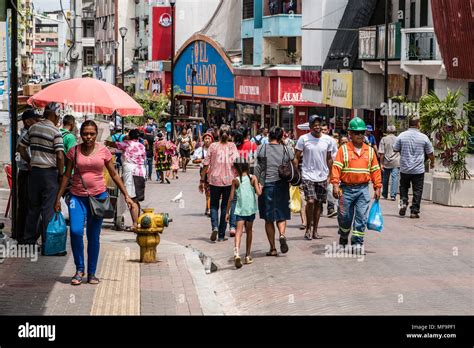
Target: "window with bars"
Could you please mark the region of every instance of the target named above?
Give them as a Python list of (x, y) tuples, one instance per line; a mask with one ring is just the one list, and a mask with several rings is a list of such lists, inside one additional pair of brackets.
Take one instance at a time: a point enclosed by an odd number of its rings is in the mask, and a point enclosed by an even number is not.
[(243, 64), (246, 65), (253, 65), (254, 56), (253, 43), (253, 38), (249, 38), (247, 39), (243, 39)]
[(243, 3), (243, 19), (247, 19), (254, 18), (254, 0), (244, 0)]

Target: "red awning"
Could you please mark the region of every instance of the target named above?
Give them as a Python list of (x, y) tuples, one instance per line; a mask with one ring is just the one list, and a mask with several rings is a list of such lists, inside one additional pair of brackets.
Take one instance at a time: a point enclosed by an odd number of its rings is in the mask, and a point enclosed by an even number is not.
[(474, 80), (474, 66), (473, 62), (474, 50), (474, 0), (431, 0), (431, 6), (435, 32), (446, 69), (448, 78), (468, 80)]

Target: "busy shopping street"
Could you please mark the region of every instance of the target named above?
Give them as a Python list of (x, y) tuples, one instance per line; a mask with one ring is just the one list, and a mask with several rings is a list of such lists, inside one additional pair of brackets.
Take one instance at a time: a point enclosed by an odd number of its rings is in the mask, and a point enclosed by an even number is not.
[(474, 63), (474, 0), (135, 0), (0, 0), (0, 348), (38, 342), (60, 344), (84, 338), (98, 344), (135, 344), (136, 337), (155, 344), (163, 338), (182, 343), (212, 343), (209, 337), (236, 343), (269, 341), (267, 331), (291, 348), (299, 341), (292, 336), (309, 337), (313, 344), (330, 340), (345, 343), (464, 343), (473, 338), (467, 324), (474, 311)]

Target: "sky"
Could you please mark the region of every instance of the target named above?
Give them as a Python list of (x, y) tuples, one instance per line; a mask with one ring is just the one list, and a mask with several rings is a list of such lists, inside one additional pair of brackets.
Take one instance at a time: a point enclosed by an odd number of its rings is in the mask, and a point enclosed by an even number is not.
[[(60, 0), (33, 0), (34, 5), (36, 9), (47, 10), (45, 11), (55, 10), (59, 10), (60, 8)], [(65, 9), (69, 8), (70, 0), (62, 0), (63, 5)]]

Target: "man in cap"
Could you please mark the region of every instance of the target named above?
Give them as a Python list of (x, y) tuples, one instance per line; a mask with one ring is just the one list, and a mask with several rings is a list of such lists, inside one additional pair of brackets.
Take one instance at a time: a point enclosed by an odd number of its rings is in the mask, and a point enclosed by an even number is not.
[[(28, 183), (29, 171), (30, 169), (28, 164), (21, 156), (18, 165), (18, 206), (17, 225), (16, 238), (19, 243), (23, 243), (25, 223), (27, 217), (29, 204), (28, 201)], [(20, 130), (19, 144), (23, 138), (27, 133), (29, 128), (39, 121), (39, 116), (32, 108), (24, 112), (21, 117), (24, 127)], [(20, 145), (18, 145), (17, 152), (19, 152)], [(26, 151), (31, 155), (29, 149)]]
[(301, 163), (301, 156), (303, 156), (302, 163), (302, 185), (306, 202), (306, 218), (307, 216), (305, 239), (309, 240), (313, 239), (321, 239), (317, 230), (322, 209), (322, 203), (326, 202), (328, 180), (333, 161), (331, 151), (333, 151), (333, 142), (331, 137), (322, 133), (322, 126), (321, 128), (322, 119), (317, 115), (312, 115), (309, 119), (309, 124), (311, 132), (300, 137), (295, 147), (297, 160)]
[(400, 154), (393, 151), (393, 146), (396, 140), (396, 129), (394, 125), (389, 125), (387, 128), (387, 135), (382, 138), (378, 149), (380, 158), (380, 164), (382, 172), (382, 179), (383, 183), (382, 196), (384, 199), (388, 199), (388, 190), (390, 176), (392, 181), (391, 186), (390, 196), (392, 201), (396, 200), (398, 189), (398, 182), (400, 162)]
[[(56, 200), (56, 196), (64, 171), (64, 147), (62, 134), (57, 127), (60, 117), (61, 104), (51, 103), (46, 106), (44, 113), (44, 119), (34, 124), (29, 128), (27, 133), (20, 142), (19, 151), (22, 157), (28, 164), (31, 169), (29, 176), (29, 186), (28, 190), (29, 204), (29, 209), (25, 227), (24, 238), (24, 243), (34, 245), (40, 236), (44, 237), (46, 229), (54, 214), (54, 205)], [(42, 219), (42, 224), (39, 233), (36, 228), (40, 215)], [(30, 149), (31, 155), (28, 153), (27, 148)]]
[(348, 244), (348, 238), (352, 228), (352, 234), (351, 243), (356, 252), (364, 254), (363, 247), (365, 232), (367, 224), (370, 200), (369, 187), (369, 183), (371, 180), (375, 191), (374, 199), (378, 200), (380, 196), (382, 184), (381, 177), (381, 171), (379, 167), (375, 150), (370, 146), (364, 143), (364, 137), (367, 127), (362, 119), (356, 117), (349, 122), (349, 131), (351, 138), (351, 142), (343, 145), (339, 148), (332, 170), (333, 197), (339, 200), (338, 218), (340, 239), (339, 244), (344, 247)]
[(373, 130), (373, 129), (372, 125), (367, 125), (366, 128), (367, 128), (366, 131), (365, 141), (368, 145), (372, 146), (376, 153), (377, 153), (377, 148), (376, 139), (374, 135), (372, 134)]

